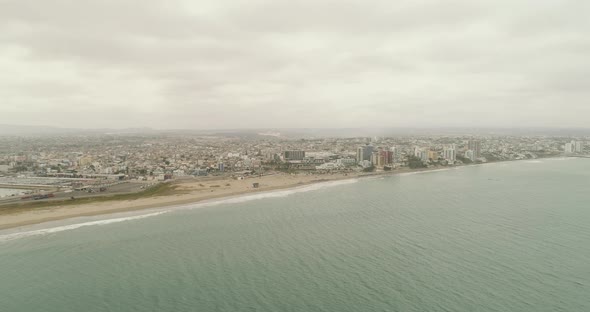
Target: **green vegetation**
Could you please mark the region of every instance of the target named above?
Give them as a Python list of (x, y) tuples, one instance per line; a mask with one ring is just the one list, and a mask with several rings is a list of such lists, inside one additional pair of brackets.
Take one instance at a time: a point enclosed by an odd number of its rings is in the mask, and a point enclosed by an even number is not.
[(276, 169), (276, 170), (282, 172), (290, 174), (297, 173), (298, 171), (292, 168), (288, 167), (279, 167), (277, 168)]
[(409, 158), (408, 156), (408, 164), (409, 168), (414, 169), (420, 168), (424, 168), (428, 167), (422, 162), (422, 160), (414, 156), (410, 156)]
[(456, 157), (456, 158), (465, 164), (471, 164), (473, 161), (470, 159), (465, 157), (459, 156)]
[(16, 166), (12, 169), (16, 172), (23, 172), (28, 170), (28, 167), (23, 165), (18, 165), (20, 166)]
[(105, 202), (119, 200), (133, 200), (142, 198), (180, 194), (176, 189), (178, 186), (170, 183), (162, 183), (139, 192), (127, 194), (101, 195), (93, 197), (78, 198), (48, 201), (30, 201), (12, 205), (0, 206), (0, 214), (13, 213), (21, 210), (53, 207), (58, 206), (65, 206), (78, 205), (92, 203)]
[(482, 156), (484, 156), (487, 160), (489, 162), (502, 161), (502, 159), (492, 154), (482, 154)]

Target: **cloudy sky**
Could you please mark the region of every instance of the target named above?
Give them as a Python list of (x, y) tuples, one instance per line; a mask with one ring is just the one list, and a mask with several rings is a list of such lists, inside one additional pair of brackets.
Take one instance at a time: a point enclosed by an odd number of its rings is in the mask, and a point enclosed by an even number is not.
[(92, 128), (96, 127), (206, 128), (325, 127), (418, 127), (463, 126), (526, 127), (590, 127), (590, 1), (506, 0), (480, 1), (378, 0), (239, 0), (193, 1), (171, 0), (0, 0), (0, 124), (39, 125)]

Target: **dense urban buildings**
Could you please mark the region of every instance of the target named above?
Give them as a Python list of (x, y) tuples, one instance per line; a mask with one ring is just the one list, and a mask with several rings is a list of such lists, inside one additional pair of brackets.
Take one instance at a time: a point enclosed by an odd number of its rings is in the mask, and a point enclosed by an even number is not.
[(154, 135), (127, 134), (9, 137), (0, 137), (0, 185), (41, 185), (72, 188), (78, 190), (108, 190), (126, 183), (155, 183), (172, 179), (205, 178), (211, 176), (241, 176), (253, 174), (263, 174), (275, 171), (327, 173), (339, 172), (394, 170), (406, 167), (436, 167), (509, 160), (530, 159), (563, 155), (584, 155), (590, 151), (586, 147), (590, 139), (586, 137), (508, 136), (406, 136), (375, 138), (286, 137), (261, 135), (250, 137), (226, 135), (194, 135), (167, 133)]
[(287, 161), (299, 161), (304, 160), (305, 156), (305, 151), (284, 151), (283, 154), (284, 160)]
[(565, 148), (564, 149), (565, 153), (569, 154), (578, 153), (582, 153), (583, 151), (583, 142), (579, 141), (576, 141), (572, 140), (572, 141), (565, 144)]
[(357, 148), (357, 151), (356, 158), (359, 163), (365, 161), (371, 161), (371, 158), (373, 153), (374, 147), (368, 144)]
[(468, 143), (468, 150), (469, 150), (473, 151), (473, 155), (474, 159), (480, 158), (481, 156), (481, 142), (477, 140), (469, 140)]
[(457, 156), (456, 151), (456, 146), (455, 144), (451, 144), (443, 149), (443, 153), (444, 155), (443, 157), (448, 163), (453, 164), (455, 163), (457, 158), (455, 157)]

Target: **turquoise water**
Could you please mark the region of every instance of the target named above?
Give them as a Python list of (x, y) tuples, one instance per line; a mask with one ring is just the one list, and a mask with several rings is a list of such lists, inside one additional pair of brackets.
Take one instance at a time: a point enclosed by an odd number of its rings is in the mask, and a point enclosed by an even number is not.
[(240, 199), (208, 205), (195, 205), (198, 209), (182, 209), (141, 212), (139, 216), (127, 215), (81, 219), (0, 234), (0, 311), (388, 311), (590, 311), (590, 159), (567, 159), (501, 163), (443, 171), (361, 180), (354, 183), (316, 186), (310, 188)]

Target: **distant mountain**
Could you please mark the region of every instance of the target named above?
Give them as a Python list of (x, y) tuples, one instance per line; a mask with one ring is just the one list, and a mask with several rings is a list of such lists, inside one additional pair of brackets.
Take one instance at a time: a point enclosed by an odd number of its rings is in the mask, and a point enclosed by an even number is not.
[(54, 134), (61, 133), (65, 130), (60, 128), (47, 126), (30, 126), (12, 125), (0, 124), (0, 135), (6, 136), (19, 135), (26, 135), (49, 134)]
[(472, 127), (420, 128), (351, 128), (329, 129), (273, 129), (273, 131), (280, 132), (281, 136), (290, 137), (376, 137), (417, 136), (429, 136), (433, 135), (452, 136), (486, 135), (495, 136), (511, 135), (518, 136), (562, 136), (566, 137), (573, 136), (590, 136), (590, 128), (476, 128)]
[(548, 136), (590, 136), (590, 128), (469, 128), (465, 127), (447, 128), (339, 128), (289, 128), (229, 129), (184, 129), (162, 130), (147, 128), (110, 129), (106, 128), (94, 129), (64, 128), (48, 126), (28, 126), (0, 124), (0, 136), (36, 136), (69, 135), (132, 134), (142, 135), (161, 134), (205, 135), (216, 136), (250, 138), (265, 138), (269, 139), (288, 138), (315, 138), (338, 137), (376, 137), (415, 136), (448, 135), (452, 136), (485, 135)]
[(150, 128), (139, 128), (117, 129), (91, 129), (69, 128), (64, 128), (48, 126), (32, 126), (14, 125), (0, 124), (0, 136), (33, 136), (56, 135), (69, 135), (92, 134), (106, 134), (110, 133), (115, 134), (148, 133), (158, 132)]

